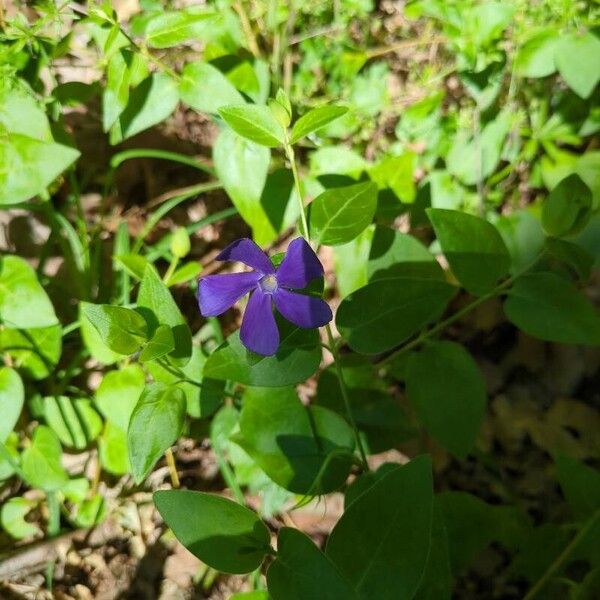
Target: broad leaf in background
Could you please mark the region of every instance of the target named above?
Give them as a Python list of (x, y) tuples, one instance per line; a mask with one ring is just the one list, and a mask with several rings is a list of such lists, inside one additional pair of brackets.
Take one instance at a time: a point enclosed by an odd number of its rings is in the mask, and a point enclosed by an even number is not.
[(299, 530), (285, 527), (278, 531), (277, 556), (267, 572), (267, 584), (270, 597), (274, 600), (305, 600), (312, 598), (323, 600), (354, 600), (358, 598), (350, 585), (340, 574), (330, 559), (317, 548), (311, 539)]
[(456, 288), (441, 280), (398, 277), (376, 280), (350, 294), (341, 302), (336, 315), (336, 326), (342, 335), (356, 352), (367, 354), (375, 354), (389, 350), (420, 330), (423, 326), (439, 317), (455, 293)]
[(463, 459), (472, 449), (485, 412), (486, 400), (485, 382), (474, 360), (461, 344), (446, 341), (428, 343), (423, 350), (410, 356), (406, 377), (406, 387), (408, 398), (420, 421), (437, 442), (457, 457)]
[(223, 344), (209, 356), (204, 369), (204, 377), (222, 380), (231, 380), (245, 385), (269, 387), (282, 387), (299, 383), (311, 376), (318, 368), (322, 354), (318, 331), (299, 328), (281, 319), (277, 319), (280, 335), (280, 346), (274, 356), (260, 356), (249, 351), (240, 343), (239, 332), (232, 333)]
[(103, 129), (106, 133), (113, 125), (126, 108), (129, 98), (129, 91), (131, 76), (130, 65), (136, 55), (128, 50), (122, 50), (115, 53), (109, 60), (106, 72), (106, 86), (103, 92), (102, 99), (102, 117)]
[(144, 130), (165, 120), (175, 109), (179, 100), (179, 94), (177, 85), (170, 76), (164, 73), (157, 72), (150, 75), (131, 91), (127, 105), (111, 130), (111, 144), (116, 144)]
[(556, 67), (554, 58), (555, 50), (560, 40), (560, 36), (554, 27), (549, 27), (534, 32), (518, 50), (515, 60), (515, 70), (518, 75), (522, 77), (526, 77), (539, 78), (548, 76), (556, 71)]
[(293, 492), (308, 495), (319, 495), (333, 491), (342, 485), (348, 476), (353, 462), (354, 437), (350, 426), (337, 414), (324, 408), (316, 406), (304, 407), (293, 388), (248, 388), (244, 395), (244, 403), (239, 422), (240, 432), (234, 439), (256, 462), (274, 482)]
[(600, 507), (600, 473), (595, 469), (586, 465), (578, 460), (564, 455), (558, 455), (555, 460), (557, 477), (564, 495), (573, 512), (578, 519), (586, 519), (592, 516)]
[(14, 428), (18, 420), (22, 410), (24, 402), (24, 388), (22, 380), (17, 371), (9, 367), (0, 367), (0, 443), (4, 443)]
[(133, 364), (122, 367), (118, 370), (111, 371), (105, 374), (96, 392), (94, 403), (105, 419), (126, 433), (131, 415), (144, 389), (145, 383), (145, 375), (140, 366)]
[(424, 455), (411, 460), (408, 464), (391, 471), (349, 505), (331, 533), (326, 546), (326, 555), (355, 589), (358, 598), (368, 600), (375, 598), (382, 600), (410, 600), (416, 592), (426, 567), (430, 546), (433, 500), (431, 461)]
[(336, 119), (347, 113), (348, 108), (343, 106), (326, 105), (318, 107), (312, 109), (297, 120), (294, 124), (290, 137), (290, 143), (294, 144), (302, 138), (334, 121)]
[(211, 12), (201, 12), (191, 9), (174, 11), (166, 11), (155, 15), (146, 23), (145, 34), (147, 45), (154, 48), (168, 48), (182, 43), (194, 38), (202, 39), (204, 33), (212, 26), (215, 13)]
[(228, 125), (239, 135), (251, 141), (263, 146), (272, 147), (277, 147), (283, 144), (284, 140), (284, 130), (275, 118), (270, 108), (266, 106), (252, 105), (230, 106), (221, 107), (218, 112)]
[(486, 503), (477, 497), (465, 492), (445, 492), (435, 496), (443, 516), (447, 532), (449, 551), (453, 573), (458, 574), (468, 566), (476, 556), (488, 546), (492, 541), (496, 541), (509, 548), (518, 548), (529, 536), (531, 529), (528, 518), (515, 507), (491, 505)]
[(48, 327), (57, 324), (58, 320), (51, 302), (45, 290), (39, 283), (34, 269), (23, 259), (16, 256), (7, 255), (0, 258), (0, 322), (6, 327), (11, 329)]
[(350, 242), (333, 248), (334, 264), (338, 290), (341, 296), (344, 297), (367, 284), (368, 280), (367, 267), (363, 258), (368, 255), (374, 230), (373, 226), (369, 226), (357, 237)]
[(147, 324), (143, 316), (136, 311), (124, 307), (108, 305), (98, 305), (86, 303), (82, 303), (82, 312), (99, 333), (102, 340), (110, 349), (124, 355), (130, 355), (137, 351), (147, 339)]
[(42, 141), (18, 134), (7, 133), (0, 148), (0, 163), (2, 167), (0, 174), (0, 205), (8, 205), (21, 203), (38, 194), (42, 193), (49, 185), (79, 157), (79, 151), (68, 146), (51, 142)]
[(582, 230), (590, 219), (592, 206), (592, 194), (588, 187), (577, 174), (572, 174), (560, 181), (557, 186), (552, 189), (542, 208), (542, 224), (545, 230), (549, 235), (559, 237), (577, 233)]
[(427, 213), (436, 233), (437, 238), (454, 274), (467, 291), (476, 295), (484, 295), (492, 290), (500, 277), (507, 274), (510, 266), (510, 256), (504, 242), (497, 229), (484, 219), (457, 211), (438, 209), (428, 209)]
[(382, 226), (376, 226), (372, 240), (367, 263), (367, 272), (370, 280), (401, 277), (414, 278), (423, 278), (444, 279), (443, 270), (433, 255), (424, 247), (422, 243), (413, 236)]
[(509, 292), (504, 307), (505, 314), (512, 323), (529, 335), (544, 340), (572, 344), (600, 345), (600, 317), (591, 303), (568, 281), (550, 272), (537, 272), (518, 277)]
[(33, 379), (38, 380), (44, 379), (54, 370), (60, 358), (62, 349), (62, 329), (60, 325), (48, 327), (18, 330), (14, 329), (0, 329), (0, 351), (10, 356), (13, 360), (13, 366), (26, 374)]
[(415, 159), (415, 154), (411, 152), (407, 152), (398, 156), (388, 156), (369, 169), (369, 176), (377, 185), (380, 190), (391, 189), (397, 199), (404, 203), (412, 203), (415, 199), (415, 185), (414, 181)]
[(196, 110), (213, 114), (218, 114), (218, 109), (226, 105), (243, 104), (245, 100), (230, 81), (219, 69), (208, 63), (199, 61), (186, 64), (182, 72), (182, 78), (179, 84), (179, 89), (181, 100)]
[(509, 112), (502, 112), (492, 121), (483, 128), (477, 141), (471, 135), (462, 130), (457, 136), (446, 158), (448, 170), (466, 185), (475, 185), (479, 181), (483, 181), (494, 172), (500, 160), (502, 148), (505, 139), (510, 129), (512, 118)]
[(4, 126), (7, 131), (44, 141), (52, 141), (52, 135), (48, 119), (42, 105), (36, 98), (35, 92), (21, 80), (14, 87), (9, 83), (11, 78), (7, 78), (0, 87), (0, 125)]
[(554, 59), (559, 72), (571, 89), (582, 98), (587, 98), (591, 95), (600, 79), (600, 62), (598, 58), (600, 54), (600, 41), (591, 31), (583, 34), (577, 33), (562, 35), (555, 49)]
[(98, 437), (102, 429), (102, 420), (96, 411), (92, 408), (91, 401), (85, 398), (71, 399), (63, 395), (46, 397), (43, 401), (44, 417), (47, 423), (58, 436), (63, 445), (80, 450), (85, 448)]
[(368, 163), (360, 154), (344, 145), (337, 146), (327, 146), (318, 149), (311, 154), (309, 159), (310, 163), (310, 174), (315, 177), (328, 174), (345, 175), (356, 178), (367, 168)]
[(253, 511), (226, 498), (211, 494), (181, 490), (155, 491), (154, 501), (162, 517), (182, 544), (192, 553), (212, 568), (225, 573), (248, 573), (258, 568), (267, 554), (271, 553), (269, 529)]
[(328, 189), (314, 199), (309, 208), (309, 218), (311, 237), (320, 244), (331, 245), (338, 245), (346, 243), (354, 239), (371, 223), (377, 204), (377, 192), (376, 187), (371, 181), (341, 188)]
[(127, 434), (130, 461), (135, 481), (139, 483), (144, 480), (156, 463), (169, 447), (176, 441), (182, 430), (185, 418), (186, 402), (184, 392), (175, 386), (170, 386), (160, 383), (156, 383), (146, 386), (133, 411), (129, 422)]
[(166, 325), (170, 327), (174, 342), (174, 348), (169, 354), (169, 358), (181, 366), (188, 363), (191, 356), (192, 348), (191, 332), (168, 288), (159, 276), (156, 270), (152, 265), (148, 265), (145, 270), (138, 294), (137, 303), (138, 311), (142, 313), (148, 324), (150, 338), (154, 337), (160, 325)]
[(41, 533), (40, 528), (36, 525), (25, 520), (25, 516), (37, 506), (38, 502), (28, 499), (20, 497), (12, 497), (2, 505), (0, 512), (0, 523), (5, 531), (12, 537), (19, 540)]
[(213, 148), (213, 157), (216, 173), (230, 198), (242, 217), (252, 229), (254, 240), (261, 246), (268, 244), (276, 237), (277, 233), (262, 205), (261, 200), (267, 177), (271, 157), (269, 149), (255, 144), (239, 136), (233, 131), (229, 129), (223, 129), (220, 133)]
[(48, 492), (59, 490), (68, 482), (68, 476), (61, 464), (62, 449), (58, 437), (48, 426), (39, 425), (34, 431), (30, 446), (23, 451), (21, 465), (23, 474), (30, 485)]
[(131, 471), (131, 469), (128, 455), (127, 436), (126, 430), (119, 429), (109, 421), (107, 421), (98, 443), (98, 452), (102, 467), (110, 473), (116, 475), (122, 475)]

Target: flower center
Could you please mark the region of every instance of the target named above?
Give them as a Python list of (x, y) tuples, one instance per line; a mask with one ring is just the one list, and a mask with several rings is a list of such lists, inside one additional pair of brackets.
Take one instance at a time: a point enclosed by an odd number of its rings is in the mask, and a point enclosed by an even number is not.
[(277, 278), (273, 275), (266, 275), (259, 280), (259, 284), (262, 291), (266, 293), (271, 293), (271, 294), (277, 290)]

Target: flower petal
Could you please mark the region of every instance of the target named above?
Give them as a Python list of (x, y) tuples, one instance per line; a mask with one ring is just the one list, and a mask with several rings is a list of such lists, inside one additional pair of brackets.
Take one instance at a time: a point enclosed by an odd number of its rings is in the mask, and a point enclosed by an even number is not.
[(279, 267), (276, 274), (279, 286), (301, 289), (307, 286), (313, 279), (323, 276), (323, 267), (317, 256), (310, 246), (304, 238), (297, 238), (290, 243), (285, 257)]
[(243, 319), (240, 331), (240, 339), (244, 346), (250, 350), (259, 354), (268, 356), (275, 354), (279, 346), (280, 339), (278, 330), (273, 313), (272, 306), (271, 295), (265, 294), (260, 290), (256, 290), (250, 297)]
[(206, 276), (200, 279), (198, 290), (198, 300), (201, 314), (206, 317), (220, 315), (233, 305), (236, 301), (257, 286), (258, 282), (262, 275), (257, 272), (245, 272), (239, 273), (212, 275)]
[(273, 295), (273, 297), (277, 310), (289, 321), (302, 328), (316, 328), (324, 325), (331, 321), (333, 315), (331, 310), (327, 303), (320, 298), (315, 297), (292, 292), (279, 288)]
[(248, 238), (242, 238), (235, 241), (225, 248), (216, 258), (216, 260), (223, 261), (239, 261), (265, 274), (274, 273), (275, 269), (268, 257), (254, 241)]

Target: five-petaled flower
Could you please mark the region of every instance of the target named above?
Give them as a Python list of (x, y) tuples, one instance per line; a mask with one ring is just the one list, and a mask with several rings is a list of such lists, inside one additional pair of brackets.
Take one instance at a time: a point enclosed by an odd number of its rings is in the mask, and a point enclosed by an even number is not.
[(201, 314), (206, 317), (220, 315), (247, 293), (251, 292), (240, 330), (240, 339), (246, 348), (261, 355), (272, 355), (277, 351), (280, 340), (279, 333), (273, 313), (272, 302), (285, 319), (302, 328), (316, 328), (327, 324), (332, 318), (332, 313), (327, 303), (320, 298), (293, 291), (303, 289), (314, 279), (323, 276), (323, 267), (315, 253), (303, 237), (295, 239), (289, 244), (286, 255), (277, 269), (267, 255), (250, 239), (242, 238), (229, 245), (215, 259), (223, 261), (240, 261), (255, 270), (248, 272), (206, 276), (201, 278), (198, 290), (198, 298)]

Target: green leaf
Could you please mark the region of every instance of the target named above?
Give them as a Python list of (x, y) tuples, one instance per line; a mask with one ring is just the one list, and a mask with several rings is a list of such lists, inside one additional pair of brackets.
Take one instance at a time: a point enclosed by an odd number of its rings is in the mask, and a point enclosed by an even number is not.
[(218, 110), (225, 105), (244, 104), (244, 98), (224, 74), (211, 64), (199, 61), (186, 64), (182, 72), (182, 78), (179, 85), (180, 99), (195, 110), (212, 114), (218, 114)]
[(7, 255), (0, 258), (0, 319), (5, 327), (13, 329), (47, 327), (58, 324), (58, 320), (51, 302), (47, 294), (38, 281), (35, 271), (24, 259), (16, 256)]
[(248, 388), (244, 395), (244, 403), (239, 422), (240, 434), (233, 440), (244, 449), (275, 483), (293, 492), (308, 495), (318, 495), (330, 492), (341, 486), (348, 477), (353, 461), (354, 438), (352, 430), (344, 420), (332, 411), (318, 406), (303, 406), (293, 388)]
[(384, 158), (369, 170), (369, 176), (377, 185), (380, 190), (391, 189), (400, 202), (409, 203), (414, 202), (416, 193), (414, 180), (415, 160), (415, 154), (411, 152), (406, 152), (399, 156), (389, 156)]
[(442, 512), (438, 501), (434, 498), (432, 529), (430, 551), (426, 568), (418, 590), (413, 600), (450, 600), (452, 596), (452, 578), (447, 533)]
[(290, 138), (290, 143), (293, 144), (309, 134), (325, 126), (336, 119), (347, 113), (348, 108), (343, 106), (327, 105), (314, 108), (298, 119), (293, 126)]
[(256, 590), (251, 592), (240, 592), (232, 595), (229, 600), (269, 600), (269, 596), (267, 590)]
[(277, 121), (269, 108), (265, 106), (255, 105), (241, 105), (239, 106), (225, 106), (220, 108), (218, 112), (228, 125), (239, 135), (251, 141), (264, 146), (271, 147), (277, 147), (283, 144), (284, 140), (284, 130)]
[(180, 434), (184, 423), (186, 403), (183, 391), (174, 386), (170, 386), (160, 383), (155, 383), (149, 385), (145, 388), (132, 413), (128, 427), (127, 437), (131, 467), (136, 483), (142, 482), (166, 450), (176, 441)]
[(131, 77), (130, 65), (134, 55), (128, 50), (123, 50), (115, 53), (109, 60), (106, 70), (106, 84), (102, 96), (102, 117), (103, 131), (107, 132), (113, 125), (126, 108), (129, 100), (129, 89)]
[(233, 131), (229, 129), (223, 129), (220, 133), (213, 148), (213, 158), (217, 175), (230, 198), (242, 217), (252, 229), (254, 240), (261, 246), (269, 243), (275, 239), (277, 232), (274, 228), (263, 206), (261, 199), (267, 178), (271, 155), (269, 149), (255, 144), (239, 136)]
[(584, 520), (592, 516), (600, 507), (600, 473), (595, 469), (586, 465), (574, 458), (559, 454), (555, 459), (557, 477), (564, 495), (569, 505), (578, 519)]
[(45, 378), (54, 370), (61, 356), (62, 344), (62, 329), (59, 324), (51, 327), (18, 330), (14, 329), (0, 329), (0, 350), (13, 358), (13, 366), (26, 374), (33, 379), (40, 380)]
[(127, 433), (108, 421), (101, 436), (98, 441), (98, 448), (100, 461), (103, 469), (114, 475), (120, 476), (131, 471), (128, 453), (127, 438)]
[(266, 526), (253, 511), (226, 498), (211, 494), (184, 490), (155, 491), (154, 501), (162, 517), (182, 544), (197, 557), (211, 567), (221, 572), (241, 574), (253, 571), (259, 567), (267, 554), (271, 552), (269, 531)]
[(486, 402), (485, 382), (476, 364), (470, 354), (460, 345), (453, 342), (441, 341), (430, 343), (421, 351), (412, 355), (409, 359), (406, 378), (406, 386), (408, 398), (419, 419), (434, 439), (455, 456), (462, 459), (472, 450), (485, 412)]
[(90, 400), (83, 398), (72, 400), (65, 396), (50, 396), (43, 399), (44, 417), (47, 423), (58, 436), (60, 440), (65, 446), (81, 450), (87, 447), (89, 443), (96, 439), (102, 430), (102, 421), (97, 412), (92, 408)]
[(225, 342), (214, 351), (208, 359), (204, 368), (204, 377), (222, 380), (230, 380), (246, 385), (269, 387), (282, 387), (299, 383), (304, 381), (317, 371), (321, 359), (322, 353), (317, 330), (301, 329), (280, 320), (278, 322), (281, 342), (278, 350), (274, 356), (261, 356), (253, 353), (244, 347), (239, 338), (239, 332), (230, 335)]
[(8, 500), (3, 504), (0, 513), (0, 523), (6, 532), (12, 537), (19, 540), (37, 535), (41, 533), (39, 527), (33, 523), (27, 522), (24, 517), (37, 506), (38, 502), (20, 497), (15, 497)]
[(36, 99), (35, 94), (25, 83), (23, 79), (19, 79), (19, 85), (14, 87), (5, 82), (0, 88), (0, 123), (8, 132), (19, 134), (44, 141), (51, 141), (52, 137), (49, 122), (45, 112), (40, 104)]
[(175, 271), (169, 278), (167, 283), (169, 287), (187, 282), (193, 279), (196, 279), (202, 270), (201, 264), (197, 262), (189, 262), (176, 269)]
[(391, 471), (352, 503), (335, 526), (327, 542), (326, 554), (346, 579), (353, 585), (358, 597), (362, 599), (395, 600), (411, 599), (417, 590), (427, 563), (430, 545), (433, 499), (431, 461), (427, 456), (421, 456), (412, 460), (406, 465)]
[(559, 237), (577, 233), (583, 229), (589, 220), (592, 212), (592, 194), (589, 188), (577, 174), (571, 174), (560, 181), (557, 186), (552, 189), (542, 208), (542, 224), (545, 230), (549, 235)]
[(548, 76), (556, 71), (556, 67), (554, 57), (555, 51), (560, 39), (558, 32), (554, 27), (550, 27), (534, 32), (518, 50), (515, 59), (515, 72), (521, 77), (526, 77), (539, 78)]
[(441, 209), (428, 209), (427, 214), (434, 228), (437, 238), (454, 274), (467, 291), (475, 295), (483, 295), (491, 291), (496, 286), (497, 280), (508, 272), (510, 265), (510, 256), (504, 242), (497, 229), (484, 219), (457, 211)]
[(0, 148), (0, 206), (16, 204), (23, 202), (45, 191), (48, 186), (80, 156), (79, 151), (71, 147), (48, 141), (40, 140), (16, 133), (5, 133)]
[(545, 249), (550, 256), (556, 259), (561, 263), (569, 266), (581, 281), (586, 281), (590, 278), (595, 261), (593, 256), (586, 250), (577, 244), (561, 239), (548, 237), (545, 241)]
[(570, 344), (600, 345), (600, 318), (594, 308), (578, 290), (567, 281), (551, 272), (539, 272), (525, 275), (518, 278), (509, 292), (504, 307), (505, 314), (512, 323), (529, 335), (545, 340)]
[(350, 242), (333, 248), (334, 265), (338, 290), (341, 296), (346, 296), (367, 284), (368, 280), (367, 267), (365, 263), (364, 258), (369, 252), (373, 235), (373, 227), (369, 226), (357, 237)]
[(342, 335), (356, 352), (367, 354), (376, 354), (390, 349), (404, 341), (428, 323), (438, 318), (456, 292), (456, 288), (441, 280), (409, 278), (402, 277), (376, 280), (346, 297), (339, 306), (336, 316), (336, 326)]
[(320, 148), (310, 155), (310, 172), (312, 176), (316, 177), (329, 174), (346, 175), (357, 178), (368, 166), (367, 161), (357, 153), (344, 145), (340, 145)]
[(80, 332), (85, 348), (89, 351), (91, 356), (100, 363), (106, 365), (110, 365), (124, 358), (126, 355), (111, 350), (103, 341), (101, 335), (85, 314), (84, 308), (88, 303), (82, 302), (79, 306)]
[(504, 111), (482, 129), (478, 139), (474, 139), (466, 130), (460, 130), (455, 139), (447, 155), (446, 160), (448, 171), (466, 185), (476, 185), (479, 181), (483, 181), (494, 172), (500, 160), (504, 141), (510, 129), (513, 117), (508, 111)]
[(559, 72), (571, 89), (583, 99), (590, 97), (600, 79), (600, 63), (597, 58), (600, 54), (600, 41), (591, 31), (581, 35), (577, 33), (562, 35), (555, 49), (554, 59)]
[(320, 244), (331, 245), (338, 245), (346, 243), (354, 239), (371, 223), (377, 204), (377, 192), (376, 187), (372, 182), (367, 182), (345, 187), (329, 189), (320, 194), (310, 205), (310, 223), (311, 237)]
[(194, 12), (190, 10), (180, 10), (178, 11), (165, 11), (152, 16), (146, 25), (145, 30), (146, 41), (149, 46), (155, 48), (167, 48), (175, 46), (194, 38), (201, 39), (206, 30), (214, 25), (215, 12)]
[(458, 574), (466, 568), (473, 560), (479, 554), (493, 541), (497, 541), (507, 548), (518, 548), (528, 537), (531, 531), (527, 518), (512, 506), (489, 505), (477, 497), (465, 492), (445, 492), (437, 495), (436, 499), (443, 515), (447, 533), (450, 559), (453, 573)]
[(56, 491), (62, 488), (68, 481), (68, 476), (61, 464), (62, 449), (58, 437), (49, 427), (39, 425), (34, 431), (31, 445), (25, 449), (22, 455), (22, 470), (25, 478), (30, 485), (48, 492)]
[[(193, 345), (191, 360), (177, 372), (172, 370), (169, 366), (154, 362), (147, 364), (148, 370), (154, 379), (161, 382), (171, 384), (177, 383), (178, 387), (186, 394), (187, 412), (192, 418), (206, 418), (215, 412), (223, 403), (225, 382), (203, 377), (203, 370), (207, 358), (199, 346)], [(181, 375), (196, 383), (186, 382), (181, 382)]]
[(349, 584), (340, 574), (328, 557), (319, 550), (308, 536), (296, 529), (284, 527), (280, 529), (278, 535), (277, 556), (267, 572), (267, 582), (269, 594), (272, 600), (305, 600), (311, 598), (322, 600), (354, 600), (358, 598)]
[(134, 310), (118, 306), (82, 303), (81, 307), (83, 313), (100, 335), (101, 339), (111, 350), (124, 355), (130, 355), (137, 351), (147, 339), (147, 325), (143, 316)]
[(138, 254), (127, 254), (123, 255), (114, 256), (114, 260), (128, 273), (139, 280), (143, 279), (145, 270), (149, 263), (148, 259)]
[(116, 144), (146, 129), (163, 121), (170, 116), (175, 109), (179, 100), (179, 94), (177, 85), (170, 76), (164, 73), (158, 72), (150, 75), (134, 88), (130, 94), (128, 104), (120, 116), (118, 122), (111, 131), (111, 144)]
[(443, 271), (436, 259), (415, 237), (383, 226), (376, 226), (372, 240), (368, 258), (367, 269), (368, 276), (370, 280), (405, 277), (410, 278), (421, 278), (444, 279)]
[(175, 348), (175, 344), (172, 329), (167, 325), (159, 325), (152, 337), (143, 349), (140, 355), (139, 360), (143, 362), (154, 360), (172, 352)]
[(192, 350), (191, 332), (169, 290), (152, 265), (148, 265), (145, 270), (144, 276), (138, 293), (137, 304), (138, 309), (144, 316), (149, 325), (150, 335), (154, 336), (159, 325), (168, 325), (171, 329), (174, 341), (174, 349), (169, 355), (178, 365), (185, 365), (189, 360)]
[(22, 380), (17, 371), (9, 367), (0, 367), (0, 414), (2, 417), (0, 420), (0, 443), (4, 443), (14, 428), (20, 416), (24, 402), (24, 388)]

